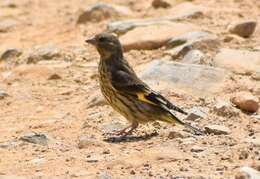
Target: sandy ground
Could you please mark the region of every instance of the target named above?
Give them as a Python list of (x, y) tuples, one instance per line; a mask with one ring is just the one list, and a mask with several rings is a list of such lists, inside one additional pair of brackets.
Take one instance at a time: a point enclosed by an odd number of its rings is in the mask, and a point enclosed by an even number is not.
[[(232, 132), (228, 135), (195, 136), (179, 127), (172, 127), (166, 124), (158, 123), (141, 126), (137, 133), (125, 141), (105, 141), (103, 134), (107, 129), (119, 128), (127, 125), (126, 121), (112, 110), (109, 106), (101, 102), (91, 106), (94, 102), (100, 100), (101, 96), (98, 85), (97, 76), (98, 55), (94, 48), (84, 44), (86, 38), (105, 30), (108, 20), (98, 22), (90, 22), (83, 25), (76, 25), (79, 12), (95, 2), (94, 0), (55, 0), (19, 0), (9, 1), (1, 0), (0, 5), (0, 21), (8, 20), (13, 21), (16, 25), (6, 32), (0, 32), (0, 49), (15, 48), (25, 51), (39, 45), (53, 44), (65, 50), (69, 49), (74, 51), (76, 56), (68, 54), (68, 58), (63, 60), (45, 61), (35, 64), (23, 64), (14, 66), (8, 62), (2, 62), (0, 68), (0, 90), (4, 91), (10, 95), (0, 101), (0, 143), (14, 142), (14, 146), (0, 148), (0, 176), (23, 176), (27, 178), (103, 178), (224, 178), (233, 178), (239, 174), (240, 167), (249, 166), (260, 169), (260, 148), (250, 143), (244, 142), (251, 136), (258, 138), (260, 129), (259, 120), (250, 115), (239, 111), (239, 115), (228, 117), (220, 117), (210, 112), (206, 118), (199, 120), (198, 125), (202, 127), (208, 124), (220, 124), (229, 128)], [(254, 19), (260, 22), (260, 0), (195, 0), (191, 2), (209, 9), (203, 18), (188, 21), (201, 27), (202, 30), (208, 30), (217, 35), (222, 40), (227, 33), (227, 27), (230, 22), (246, 19)], [(206, 102), (184, 90), (171, 89), (163, 93), (171, 100), (187, 109), (197, 106), (207, 107), (211, 111), (217, 97), (222, 96), (223, 99), (229, 99), (233, 92), (243, 89), (248, 89), (259, 95), (259, 88), (249, 76), (232, 75), (236, 82), (227, 82), (226, 94), (216, 94), (207, 97)], [(163, 9), (157, 10), (150, 7), (151, 1), (140, 0), (108, 0), (104, 2), (128, 6), (133, 10), (133, 16), (124, 18), (138, 18), (157, 17), (164, 13)], [(128, 51), (125, 55), (135, 68), (150, 61), (155, 58), (163, 56), (163, 49), (149, 51), (139, 50)], [(226, 47), (244, 49), (250, 49), (260, 46), (260, 29), (251, 38), (241, 41), (222, 42), (220, 47)], [(48, 145), (45, 146), (18, 141), (20, 137), (31, 132), (48, 135)], [(90, 141), (83, 149), (78, 146), (80, 138), (86, 136)], [(185, 136), (179, 138), (171, 138), (168, 134), (174, 131), (178, 131)], [(203, 148), (203, 152), (191, 152), (193, 145)], [(62, 79), (48, 80), (54, 74), (58, 74)], [(147, 133), (148, 136), (140, 137)]]

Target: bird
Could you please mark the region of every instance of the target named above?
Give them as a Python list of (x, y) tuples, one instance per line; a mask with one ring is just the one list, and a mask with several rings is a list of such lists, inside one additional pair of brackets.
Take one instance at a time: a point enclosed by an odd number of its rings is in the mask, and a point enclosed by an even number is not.
[(162, 121), (172, 125), (179, 124), (184, 126), (193, 130), (195, 134), (202, 135), (203, 131), (177, 118), (174, 112), (178, 112), (184, 115), (189, 115), (184, 110), (172, 103), (159, 93), (153, 90), (144, 82), (139, 78), (124, 56), (123, 53), (123, 48), (117, 36), (111, 33), (105, 32), (94, 35), (85, 41), (85, 42), (94, 46), (98, 52), (100, 56), (98, 67), (99, 77), (99, 84), (103, 95), (108, 104), (112, 105), (112, 108), (126, 118), (130, 124), (129, 126), (115, 133), (115, 134), (123, 136), (131, 135), (136, 128), (141, 124), (144, 124), (149, 122)]

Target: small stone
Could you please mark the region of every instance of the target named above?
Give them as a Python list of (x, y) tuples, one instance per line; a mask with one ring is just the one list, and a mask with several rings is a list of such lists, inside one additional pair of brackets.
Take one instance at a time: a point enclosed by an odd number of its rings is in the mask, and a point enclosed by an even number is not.
[(22, 145), (22, 141), (14, 140), (6, 142), (3, 143), (0, 143), (0, 148), (7, 149)]
[(97, 140), (93, 137), (92, 137), (83, 136), (79, 138), (78, 147), (80, 149), (87, 148), (96, 144), (97, 142)]
[(131, 170), (130, 173), (131, 175), (135, 175), (137, 173), (133, 170)]
[(205, 131), (210, 134), (221, 135), (223, 134), (226, 135), (231, 133), (230, 129), (224, 126), (220, 125), (208, 125), (206, 126), (205, 127)]
[(257, 81), (260, 81), (260, 71), (257, 71), (252, 74), (252, 78)]
[(239, 155), (239, 160), (243, 160), (247, 159), (249, 155), (247, 151), (241, 151)]
[(42, 145), (47, 145), (48, 143), (48, 139), (46, 135), (45, 134), (29, 133), (25, 135), (21, 137), (20, 136), (20, 140), (31, 143)]
[(202, 64), (204, 63), (205, 55), (199, 50), (192, 50), (190, 51), (185, 55), (181, 61), (182, 63), (195, 64)]
[(220, 100), (219, 99), (215, 105), (214, 104), (213, 110), (217, 115), (222, 116), (227, 116), (229, 117), (236, 116), (240, 113), (236, 110), (238, 109), (234, 109), (231, 104), (225, 101)]
[(155, 8), (167, 8), (171, 7), (171, 4), (168, 2), (164, 0), (153, 0), (152, 2), (152, 6)]
[(9, 95), (4, 91), (0, 90), (0, 99), (3, 99)]
[(259, 179), (260, 177), (260, 172), (250, 167), (244, 166), (246, 167), (242, 167), (240, 170), (245, 173), (249, 176), (249, 179)]
[(81, 13), (77, 21), (78, 24), (87, 23), (85, 22), (91, 21), (98, 22), (106, 19), (119, 17), (131, 15), (131, 10), (126, 7), (122, 6), (114, 5), (103, 3), (97, 3)]
[(184, 138), (184, 135), (181, 133), (176, 131), (172, 131), (170, 132), (169, 133), (168, 138), (171, 139), (180, 138)]
[(205, 118), (208, 112), (208, 109), (207, 108), (199, 107), (191, 107), (193, 108), (189, 110), (189, 114), (186, 118), (185, 120), (189, 120), (193, 121), (199, 118)]
[(56, 80), (61, 79), (63, 78), (59, 75), (55, 73), (51, 75), (48, 79), (49, 80)]
[(107, 103), (104, 98), (103, 96), (99, 95), (94, 95), (90, 97), (89, 98), (87, 104), (88, 102), (88, 108), (90, 108), (98, 106), (103, 106), (107, 104)]
[(97, 155), (93, 154), (89, 155), (88, 154), (86, 161), (86, 162), (91, 163), (95, 163), (101, 160), (101, 157)]
[(228, 27), (229, 32), (240, 36), (246, 38), (250, 37), (254, 32), (256, 28), (257, 22), (255, 21), (242, 21), (244, 22), (239, 22), (232, 24)]
[(0, 56), (0, 61), (5, 61), (12, 60), (12, 58), (16, 58), (20, 56), (22, 53), (23, 52), (18, 49), (12, 48), (8, 49), (6, 49)]
[(249, 112), (251, 112), (253, 113), (258, 111), (259, 107), (259, 102), (258, 98), (252, 95), (252, 93), (248, 92), (239, 92), (238, 94), (237, 92), (233, 98), (231, 98), (231, 102), (234, 104), (242, 110)]
[(165, 51), (165, 54), (168, 55), (172, 56), (173, 59), (178, 58), (184, 56), (189, 52), (194, 49), (199, 49), (203, 50), (208, 49), (216, 50), (219, 45), (220, 44), (218, 39), (217, 36), (214, 35), (207, 32), (199, 31), (191, 31), (193, 32), (188, 32), (182, 35), (176, 36), (167, 42), (166, 47), (168, 50)]
[(205, 149), (199, 146), (195, 145), (191, 148), (191, 152), (196, 152), (196, 153), (204, 151)]
[(112, 178), (106, 171), (102, 171), (98, 176), (98, 179), (112, 179)]

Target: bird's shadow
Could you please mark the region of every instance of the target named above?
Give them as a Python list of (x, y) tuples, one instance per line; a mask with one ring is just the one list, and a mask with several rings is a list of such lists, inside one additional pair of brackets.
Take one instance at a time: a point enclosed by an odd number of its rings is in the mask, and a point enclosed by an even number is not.
[(117, 143), (128, 142), (132, 142), (145, 141), (150, 139), (159, 135), (158, 132), (154, 132), (152, 133), (139, 136), (113, 136), (104, 138), (104, 142), (105, 141), (109, 143)]

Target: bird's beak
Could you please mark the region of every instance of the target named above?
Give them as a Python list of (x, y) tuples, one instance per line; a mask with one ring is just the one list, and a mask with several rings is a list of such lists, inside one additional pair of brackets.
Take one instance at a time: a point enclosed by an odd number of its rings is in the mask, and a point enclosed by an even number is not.
[(91, 44), (95, 46), (96, 44), (96, 39), (97, 38), (93, 37), (88, 39), (84, 42)]

